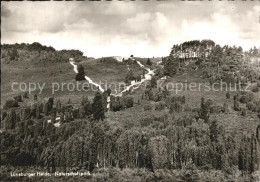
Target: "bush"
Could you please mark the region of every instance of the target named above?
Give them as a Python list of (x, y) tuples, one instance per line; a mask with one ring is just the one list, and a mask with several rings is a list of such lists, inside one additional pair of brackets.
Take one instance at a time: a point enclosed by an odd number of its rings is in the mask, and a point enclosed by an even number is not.
[(87, 80), (85, 78), (85, 75), (81, 73), (77, 73), (75, 79), (77, 81)]
[(241, 103), (246, 103), (251, 102), (254, 98), (254, 97), (253, 93), (246, 93), (246, 94), (241, 96), (239, 100), (240, 100)]
[(11, 100), (7, 100), (3, 108), (6, 110), (7, 109), (9, 109), (13, 107), (18, 107), (19, 106), (17, 101), (15, 100), (9, 99)]
[(146, 104), (144, 107), (144, 111), (151, 111), (152, 110), (152, 106), (150, 104)]
[(255, 103), (251, 102), (249, 102), (249, 104), (248, 102), (246, 106), (248, 110), (255, 112), (257, 111), (257, 105)]
[(260, 81), (257, 82), (257, 87), (260, 88)]
[(134, 98), (131, 96), (127, 96), (123, 97), (123, 107), (128, 108), (133, 107), (134, 103)]
[(230, 69), (227, 65), (223, 65), (222, 68), (223, 71), (229, 71)]
[(170, 107), (170, 113), (177, 112), (182, 112), (183, 110), (183, 108), (180, 102), (175, 102), (171, 104)]
[(161, 111), (165, 109), (165, 102), (161, 101), (155, 105), (155, 110)]
[(84, 68), (81, 64), (77, 66), (78, 73), (76, 75), (75, 79), (76, 81), (80, 81), (85, 80), (85, 75)]
[(148, 126), (153, 123), (153, 118), (149, 116), (140, 120), (140, 123), (142, 127)]
[(184, 111), (187, 112), (185, 111), (189, 112), (192, 111), (192, 110), (188, 104), (187, 104), (185, 105), (184, 106)]
[(226, 99), (230, 99), (230, 93), (228, 91), (226, 94)]
[(22, 114), (22, 120), (24, 121), (30, 118), (31, 116), (31, 111), (30, 107), (27, 107), (23, 109)]
[(25, 98), (29, 98), (28, 93), (26, 91), (23, 96)]
[(16, 100), (18, 102), (22, 102), (22, 96), (20, 95), (16, 96), (15, 95), (14, 100)]
[(241, 115), (243, 116), (247, 116), (247, 110), (246, 109), (242, 109)]
[(229, 112), (228, 104), (226, 103), (224, 103), (222, 110), (222, 112), (227, 113)]
[(4, 120), (7, 115), (7, 113), (8, 112), (4, 111), (2, 113), (2, 118), (0, 119)]
[(222, 112), (223, 108), (220, 106), (212, 105), (214, 106), (210, 106), (210, 113), (214, 113), (218, 114)]
[(156, 88), (157, 86), (157, 80), (156, 76), (153, 76), (151, 79), (151, 86), (152, 88)]
[(252, 88), (252, 92), (259, 92), (259, 87), (256, 86)]
[(236, 111), (240, 111), (240, 106), (238, 101), (236, 100), (234, 100), (234, 110)]

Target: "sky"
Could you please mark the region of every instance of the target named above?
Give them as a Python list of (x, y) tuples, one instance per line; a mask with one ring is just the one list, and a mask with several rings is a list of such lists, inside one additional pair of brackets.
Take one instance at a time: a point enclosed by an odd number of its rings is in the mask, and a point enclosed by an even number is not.
[(210, 1), (193, 1), (189, 2), (185, 1), (151, 1), (104, 1), (100, 2), (92, 1), (66, 1), (34, 2), (30, 1), (12, 2), (1, 2), (1, 43), (29, 43), (38, 42), (44, 45), (51, 46), (58, 50), (65, 49), (78, 49), (82, 51), (85, 56), (92, 57), (118, 56), (155, 57), (168, 56), (171, 48), (174, 44), (179, 44), (185, 41), (196, 40), (210, 39), (221, 45), (241, 46), (245, 51), (254, 46), (260, 47), (260, 5), (259, 1)]

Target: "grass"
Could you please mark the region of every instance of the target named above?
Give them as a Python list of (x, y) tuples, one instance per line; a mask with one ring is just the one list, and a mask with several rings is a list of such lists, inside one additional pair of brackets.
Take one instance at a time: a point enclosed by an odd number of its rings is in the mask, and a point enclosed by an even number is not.
[[(180, 91), (177, 95), (184, 95), (186, 99), (186, 104), (191, 108), (200, 108), (201, 98), (210, 99), (214, 102), (215, 105), (221, 106), (225, 103), (227, 103), (229, 108), (229, 113), (211, 114), (211, 119), (215, 119), (215, 118), (219, 121), (218, 124), (224, 127), (224, 128), (227, 133), (231, 133), (232, 131), (236, 131), (240, 136), (244, 135), (251, 136), (252, 133), (255, 133), (257, 125), (259, 124), (259, 120), (257, 117), (257, 113), (248, 112), (247, 116), (242, 116), (241, 113), (233, 110), (233, 96), (239, 92), (231, 92), (230, 91), (231, 95), (230, 99), (226, 99), (226, 91), (209, 91), (205, 90), (205, 87), (201, 86), (201, 91), (192, 91), (190, 90)], [(143, 108), (146, 103), (147, 102), (141, 101), (140, 105), (136, 105), (132, 108), (127, 109), (117, 112), (112, 112), (109, 119), (113, 125), (119, 125), (127, 128), (135, 126), (140, 126), (140, 120), (148, 116), (159, 115), (167, 111), (160, 112), (152, 110), (153, 111), (143, 111)], [(202, 77), (202, 73), (201, 69), (196, 71), (192, 71), (187, 74), (181, 75), (177, 75), (172, 78), (169, 78), (163, 81), (162, 87), (168, 83), (205, 83), (208, 81)], [(136, 104), (141, 98), (142, 93), (145, 89), (145, 83), (140, 88), (135, 91), (132, 95), (134, 98)], [(174, 113), (174, 117), (179, 117), (184, 116), (188, 114), (186, 111), (181, 113)], [(254, 94), (256, 100), (259, 100), (259, 92)], [(246, 108), (246, 104), (240, 104), (241, 108)], [(171, 95), (176, 95), (175, 91), (170, 91)], [(153, 104), (152, 100), (150, 103)]]
[(70, 92), (65, 84), (63, 91), (61, 89), (53, 94), (52, 93), (52, 83), (57, 83), (61, 86), (62, 83), (70, 83), (76, 85), (75, 78), (75, 74), (72, 66), (68, 62), (58, 63), (49, 63), (46, 66), (44, 63), (32, 64), (27, 63), (23, 62), (18, 62), (14, 64), (8, 64), (2, 63), (2, 68), (1, 98), (1, 107), (7, 99), (11, 99), (15, 96), (24, 93), (21, 91), (16, 91), (12, 90), (12, 83), (16, 82), (21, 83), (25, 83), (28, 87), (29, 83), (33, 83), (40, 84), (41, 86), (45, 83), (44, 90), (39, 95), (40, 89), (38, 88), (28, 96), (32, 99), (34, 94), (38, 95), (39, 100), (43, 100), (47, 98), (52, 97), (59, 99), (63, 102), (67, 102), (70, 98), (72, 102), (79, 102), (79, 99), (84, 95), (91, 95), (95, 94), (91, 91), (76, 91)]
[[(41, 86), (45, 83), (44, 88), (40, 95), (40, 89), (38, 88), (29, 95), (31, 101), (33, 99), (34, 93), (38, 95), (39, 100), (43, 100), (53, 96), (56, 100), (59, 99), (63, 103), (68, 102), (69, 98), (72, 103), (79, 103), (82, 96), (88, 96), (93, 98), (96, 91), (93, 91), (90, 87), (86, 92), (79, 87), (81, 91), (76, 90), (70, 91), (71, 85), (69, 88), (68, 84), (76, 86), (77, 84), (75, 80), (76, 73), (73, 70), (72, 65), (68, 62), (54, 63), (50, 62), (46, 63), (42, 62), (32, 62), (26, 60), (22, 61), (12, 62), (8, 64), (2, 61), (2, 81), (1, 94), (2, 92), (1, 101), (1, 108), (7, 99), (11, 99), (15, 96), (24, 93), (21, 91), (16, 91), (12, 90), (12, 83), (16, 82), (19, 83), (24, 83), (29, 87), (29, 83), (33, 83), (38, 84)], [(128, 70), (127, 64), (118, 62), (112, 57), (108, 58), (90, 59), (86, 59), (79, 63), (84, 66), (85, 70), (85, 74), (89, 77), (95, 82), (101, 84), (104, 89), (108, 88), (110, 87), (113, 91), (116, 88), (118, 90), (118, 83), (124, 83)], [(138, 65), (133, 63), (128, 66), (134, 73), (134, 75), (139, 75), (143, 73), (143, 69)], [(53, 95), (53, 83), (57, 83), (55, 89), (59, 85), (60, 90), (56, 91)], [(79, 83), (89, 83), (86, 81), (82, 81)], [(64, 85), (62, 88), (62, 82)]]

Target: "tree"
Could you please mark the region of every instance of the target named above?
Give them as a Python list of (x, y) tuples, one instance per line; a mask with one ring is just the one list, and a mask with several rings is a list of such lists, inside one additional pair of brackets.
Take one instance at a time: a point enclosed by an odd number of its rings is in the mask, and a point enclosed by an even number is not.
[(218, 134), (218, 130), (217, 121), (215, 118), (210, 124), (209, 131), (210, 129), (210, 138), (212, 142), (217, 142)]
[(170, 76), (170, 77), (174, 76), (177, 72), (179, 61), (178, 59), (173, 57), (170, 57), (164, 61), (164, 75), (166, 76)]
[(206, 102), (205, 101), (204, 97), (202, 97), (201, 102), (201, 107), (200, 112), (199, 114), (201, 119), (202, 119), (207, 123), (209, 120), (210, 115), (210, 111), (208, 103)]
[(105, 117), (105, 111), (103, 103), (103, 99), (101, 93), (99, 92), (97, 92), (94, 98), (92, 106), (93, 110), (93, 116), (95, 120), (103, 120)]
[(75, 79), (76, 81), (80, 81), (85, 80), (85, 73), (84, 68), (80, 63), (77, 68), (78, 72), (76, 75)]
[(109, 87), (106, 91), (108, 95), (109, 97), (111, 93), (112, 92), (110, 88)]
[(152, 66), (152, 63), (148, 57), (146, 64), (150, 66)]
[(251, 147), (250, 151), (251, 155), (250, 162), (250, 171), (251, 173), (258, 169), (259, 167), (259, 163), (258, 144), (259, 146), (256, 136), (253, 134), (252, 133), (251, 140)]
[(56, 104), (56, 108), (58, 113), (62, 112), (61, 111), (61, 103), (59, 99)]
[(230, 93), (228, 91), (226, 94), (226, 99), (230, 99)]
[(43, 111), (45, 116), (49, 115), (48, 114), (48, 102), (44, 104), (44, 106)]
[(52, 97), (48, 99), (48, 104), (47, 102), (48, 106), (48, 112), (52, 110), (53, 108), (54, 98)]

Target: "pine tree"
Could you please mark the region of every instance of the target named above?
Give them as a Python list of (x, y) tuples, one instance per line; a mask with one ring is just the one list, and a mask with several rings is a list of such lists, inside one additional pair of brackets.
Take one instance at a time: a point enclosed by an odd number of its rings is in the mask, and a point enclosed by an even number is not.
[(210, 111), (208, 105), (205, 101), (204, 97), (202, 97), (201, 101), (201, 105), (200, 114), (199, 114), (201, 119), (202, 119), (207, 123), (209, 120), (210, 115)]
[(152, 65), (152, 63), (148, 57), (146, 64), (150, 66)]
[(48, 114), (48, 103), (45, 103), (44, 106), (43, 111), (45, 116), (49, 115)]
[(228, 91), (226, 94), (226, 99), (230, 99), (230, 93)]
[(217, 120), (214, 119), (211, 123), (210, 126), (209, 130), (210, 128), (210, 138), (212, 142), (217, 142), (218, 135), (218, 131)]
[(105, 110), (104, 108), (102, 95), (98, 92), (97, 92), (94, 98), (93, 105), (92, 103), (93, 112), (93, 116), (95, 120), (101, 120), (99, 119), (103, 120), (105, 117)]
[(61, 103), (59, 99), (56, 104), (56, 108), (58, 113), (62, 112), (61, 111)]
[(251, 151), (250, 166), (250, 171), (251, 173), (258, 169), (259, 165), (258, 147), (258, 144), (257, 139), (254, 134), (252, 134), (251, 141)]
[(76, 81), (80, 81), (85, 80), (85, 73), (84, 68), (80, 63), (80, 66), (79, 64), (77, 68), (78, 72), (75, 78)]

